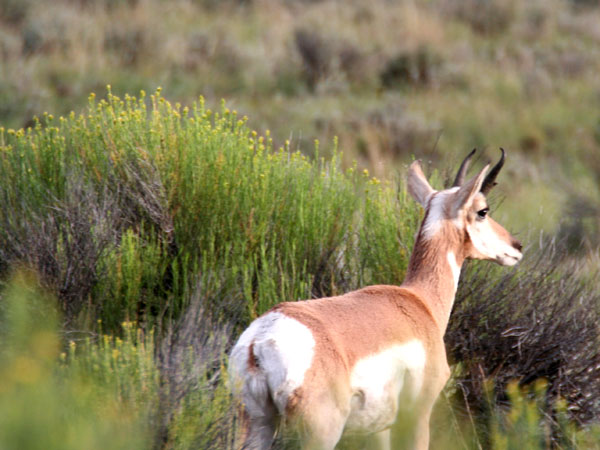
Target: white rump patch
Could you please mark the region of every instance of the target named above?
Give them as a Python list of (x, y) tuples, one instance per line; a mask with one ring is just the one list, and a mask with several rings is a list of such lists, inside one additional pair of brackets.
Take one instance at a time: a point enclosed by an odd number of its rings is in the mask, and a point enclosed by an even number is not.
[(375, 431), (384, 429), (394, 422), (398, 411), (398, 402), (400, 394), (410, 402), (414, 402), (421, 391), (426, 357), (425, 349), (421, 341), (413, 340), (403, 344), (392, 346), (379, 353), (371, 355), (358, 361), (351, 373), (351, 387), (354, 395), (351, 412), (347, 422), (347, 429), (352, 430), (360, 430)]
[[(243, 401), (249, 407), (252, 400), (255, 396), (263, 397), (267, 386), (280, 413), (284, 412), (288, 398), (293, 391), (303, 383), (305, 374), (312, 364), (314, 353), (315, 341), (310, 329), (298, 321), (279, 312), (270, 312), (256, 319), (240, 337), (233, 350), (230, 357), (230, 371), (234, 380), (240, 380), (243, 385)], [(252, 344), (258, 370), (253, 371), (248, 369), (249, 348)]]

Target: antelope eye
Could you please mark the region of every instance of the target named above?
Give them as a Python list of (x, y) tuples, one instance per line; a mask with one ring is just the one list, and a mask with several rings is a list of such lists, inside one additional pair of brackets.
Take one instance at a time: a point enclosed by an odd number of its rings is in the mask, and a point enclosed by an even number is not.
[(479, 210), (477, 213), (479, 219), (484, 219), (488, 213), (489, 212), (489, 208), (486, 208)]

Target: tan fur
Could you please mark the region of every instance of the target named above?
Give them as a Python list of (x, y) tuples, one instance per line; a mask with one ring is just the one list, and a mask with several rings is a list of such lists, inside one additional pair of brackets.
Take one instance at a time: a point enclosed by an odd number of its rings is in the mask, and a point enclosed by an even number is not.
[[(311, 367), (305, 377), (304, 392), (310, 392), (318, 388), (311, 383), (322, 383), (323, 374), (331, 374), (331, 383), (339, 383), (339, 374), (343, 373), (349, 377), (351, 369), (359, 359), (378, 352), (394, 344), (416, 338), (423, 340), (428, 350), (441, 339), (434, 317), (424, 302), (408, 290), (395, 286), (378, 285), (369, 287), (340, 296), (300, 302), (291, 302), (279, 304), (273, 309), (295, 319), (308, 326), (313, 333), (316, 343), (315, 356)], [(398, 316), (402, 316), (402, 326), (398, 326)], [(360, 323), (355, 320), (356, 316), (361, 317)]]
[(512, 246), (520, 250), (523, 248), (520, 242), (510, 235), (510, 233), (494, 220), (492, 218), (488, 218), (496, 234), (500, 236), (504, 240), (511, 242)]
[(403, 285), (415, 292), (424, 302), (428, 304), (436, 320), (437, 325), (441, 329), (443, 334), (447, 325), (447, 320), (454, 300), (455, 288), (450, 269), (445, 262), (445, 257), (449, 251), (453, 251), (457, 259), (457, 263), (460, 267), (466, 257), (465, 244), (468, 240), (468, 236), (464, 231), (460, 232), (449, 223), (443, 225), (442, 234), (448, 238), (436, 238), (426, 243), (421, 229), (419, 233), (416, 244), (410, 259), (406, 276)]
[[(348, 413), (352, 393), (350, 387), (350, 375), (357, 361), (370, 355), (376, 354), (393, 345), (417, 339), (423, 343), (427, 356), (419, 408), (430, 411), (435, 400), (448, 379), (450, 372), (447, 362), (443, 338), (455, 289), (449, 273), (450, 269), (442, 259), (446, 249), (460, 250), (463, 237), (457, 234), (451, 240), (437, 239), (424, 242), (420, 232), (410, 263), (406, 279), (402, 286), (375, 285), (340, 296), (299, 302), (288, 302), (277, 305), (271, 311), (280, 312), (299, 321), (310, 328), (316, 341), (315, 356), (311, 367), (306, 374), (303, 386), (293, 396), (293, 401), (286, 410), (288, 421), (305, 422), (313, 417), (315, 405), (322, 405), (329, 415), (334, 408), (343, 416)], [(423, 413), (423, 421), (428, 421), (429, 414)]]

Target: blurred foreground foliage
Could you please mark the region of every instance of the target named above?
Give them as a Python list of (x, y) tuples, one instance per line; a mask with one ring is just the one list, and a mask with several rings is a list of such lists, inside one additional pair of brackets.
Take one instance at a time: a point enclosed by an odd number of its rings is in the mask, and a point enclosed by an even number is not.
[[(35, 287), (38, 283), (32, 275), (21, 271), (2, 292), (1, 329), (3, 345), (0, 359), (0, 447), (27, 449), (103, 449), (110, 443), (110, 448), (121, 449), (148, 448), (151, 438), (144, 405), (151, 396), (136, 399), (132, 392), (142, 393), (142, 388), (131, 375), (135, 371), (142, 371), (144, 385), (153, 379), (146, 372), (148, 359), (152, 362), (152, 353), (136, 347), (131, 341), (116, 343), (108, 337), (101, 343), (87, 342), (79, 348), (74, 341), (65, 342), (59, 337), (58, 316), (51, 298)], [(120, 355), (123, 350), (138, 353), (139, 357), (126, 363)], [(124, 384), (120, 389), (117, 381)]]

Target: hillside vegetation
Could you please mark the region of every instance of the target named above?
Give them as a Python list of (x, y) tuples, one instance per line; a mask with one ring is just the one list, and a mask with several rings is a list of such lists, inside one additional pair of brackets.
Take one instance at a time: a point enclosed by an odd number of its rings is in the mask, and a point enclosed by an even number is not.
[[(110, 93), (98, 102), (92, 94), (86, 114), (57, 118), (46, 115), (27, 130), (0, 130), (1, 209), (0, 264), (3, 285), (2, 331), (8, 342), (2, 352), (3, 420), (9, 421), (0, 431), (0, 441), (9, 446), (53, 446), (41, 438), (61, 416), (84, 410), (66, 429), (53, 431), (57, 449), (89, 438), (90, 448), (103, 445), (108, 436), (122, 436), (129, 448), (137, 442), (126, 437), (134, 433), (142, 449), (152, 444), (169, 448), (227, 448), (237, 425), (226, 381), (226, 352), (243, 326), (277, 302), (336, 294), (369, 284), (402, 282), (421, 211), (409, 200), (403, 183), (383, 182), (353, 167), (341, 171), (339, 158), (309, 158), (285, 148), (274, 149), (271, 138), (251, 131), (234, 110), (208, 110), (201, 99), (190, 108), (171, 104), (159, 95), (119, 98)], [(568, 263), (558, 264), (564, 250), (543, 239), (519, 267), (509, 270), (479, 264), (467, 269), (447, 338), (455, 372), (438, 419), (437, 438), (445, 442), (452, 435), (457, 448), (519, 439), (523, 431), (533, 443), (595, 441), (593, 435), (576, 427), (593, 425), (600, 415), (596, 394), (600, 381), (597, 277)], [(506, 391), (516, 403), (505, 421), (501, 405), (508, 405)], [(29, 420), (31, 400), (42, 404), (33, 420)], [(541, 413), (525, 399), (537, 398)], [(519, 380), (525, 392), (516, 387), (505, 389)], [(54, 297), (59, 315), (52, 314)]]
[[(227, 353), (247, 323), (278, 302), (338, 294), (370, 284), (402, 282), (422, 211), (406, 194), (402, 168), (415, 157), (424, 159), (434, 187), (446, 185), (460, 158), (475, 145), (493, 157), (501, 144), (509, 152), (492, 204), (492, 215), (513, 230), (526, 245), (524, 261), (510, 270), (480, 261), (465, 266), (446, 340), (453, 376), (437, 406), (432, 429), (432, 448), (600, 448), (600, 305), (598, 261), (600, 177), (599, 92), (600, 11), (593, 2), (470, 0), (388, 1), (80, 0), (0, 0), (0, 287), (0, 448), (230, 448), (238, 424), (227, 384)], [(279, 436), (276, 448), (295, 448), (293, 436)], [(341, 448), (361, 448), (361, 439), (349, 439)], [(402, 425), (396, 430), (395, 445), (402, 445)]]
[(474, 147), (507, 148), (513, 164), (506, 169), (510, 182), (501, 188), (505, 196), (519, 199), (504, 219), (525, 233), (531, 227), (555, 233), (560, 222), (567, 222), (568, 232), (591, 247), (597, 246), (600, 157), (598, 100), (600, 61), (599, 10), (594, 2), (583, 0), (467, 0), (375, 1), (195, 0), (60, 0), (54, 3), (38, 0), (1, 0), (0, 5), (2, 66), (0, 70), (0, 124), (17, 129), (46, 112), (63, 115), (84, 110), (89, 92), (102, 92), (108, 83), (118, 96), (163, 86), (169, 98), (188, 106), (202, 94), (213, 109), (225, 97), (230, 107), (250, 116), (252, 129), (270, 130), (277, 147), (289, 139), (291, 148), (310, 154), (314, 138), (326, 143), (338, 135), (346, 168), (355, 160), (378, 177), (386, 177), (416, 154), (441, 168), (456, 164), (465, 152)]

